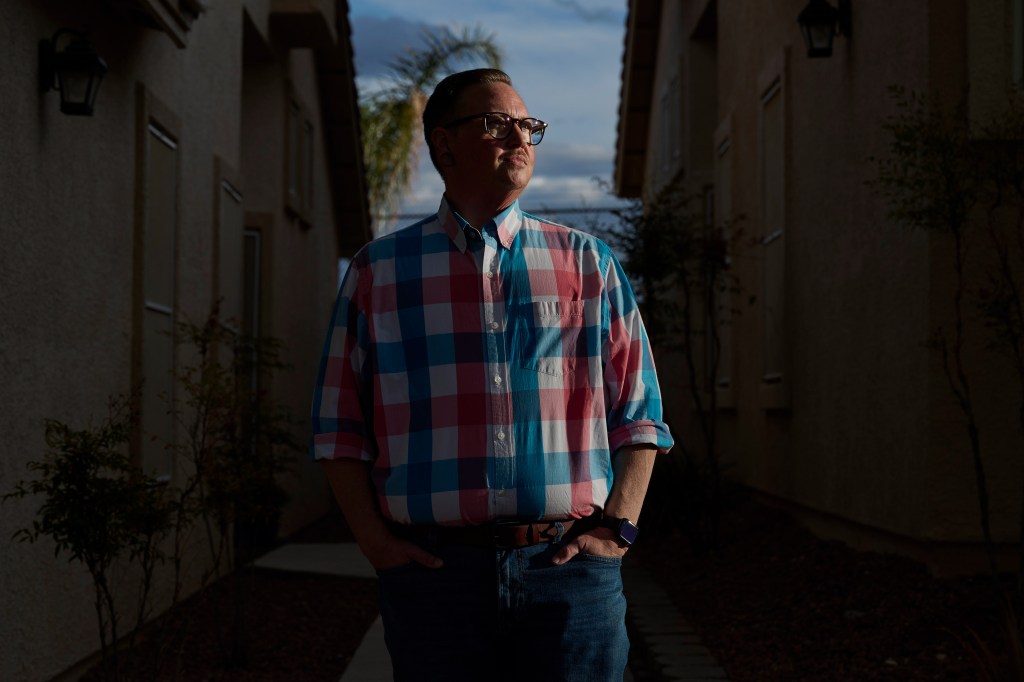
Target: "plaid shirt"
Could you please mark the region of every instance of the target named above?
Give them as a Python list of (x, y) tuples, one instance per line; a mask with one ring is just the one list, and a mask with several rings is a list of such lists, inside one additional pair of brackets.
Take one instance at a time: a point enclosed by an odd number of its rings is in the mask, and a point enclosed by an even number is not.
[(554, 520), (584, 517), (603, 507), (612, 483), (611, 453), (628, 444), (650, 444), (663, 453), (673, 445), (665, 422), (653, 359), (635, 300), (619, 263), (605, 244), (591, 235), (523, 214), (516, 201), (478, 233), (442, 201), (437, 215), (368, 244), (356, 255), (343, 281), (328, 334), (313, 403), (314, 459), (355, 458), (373, 463), (371, 476), (383, 516), (403, 524), (473, 525), (500, 518)]

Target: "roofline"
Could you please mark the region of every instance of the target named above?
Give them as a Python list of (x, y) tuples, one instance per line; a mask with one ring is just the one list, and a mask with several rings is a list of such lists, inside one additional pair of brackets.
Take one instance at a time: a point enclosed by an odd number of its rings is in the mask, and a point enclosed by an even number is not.
[(324, 141), (327, 154), (330, 192), (333, 204), (335, 229), (337, 233), (339, 257), (351, 256), (364, 244), (372, 239), (372, 228), (367, 191), (357, 88), (347, 0), (336, 0), (336, 43), (328, 48), (315, 50), (317, 75), (324, 129)]
[(616, 152), (613, 187), (616, 195), (623, 198), (636, 198), (642, 196), (647, 156), (647, 143), (659, 38), (659, 26), (662, 13), (662, 0), (630, 0), (627, 20), (620, 91)]

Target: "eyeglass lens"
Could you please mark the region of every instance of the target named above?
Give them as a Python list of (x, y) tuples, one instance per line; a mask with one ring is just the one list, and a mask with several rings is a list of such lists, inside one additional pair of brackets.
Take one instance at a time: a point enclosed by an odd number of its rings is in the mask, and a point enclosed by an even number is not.
[(539, 119), (527, 118), (516, 120), (502, 114), (486, 114), (484, 118), (485, 130), (496, 139), (504, 139), (509, 135), (512, 129), (513, 122), (529, 135), (531, 145), (538, 145), (544, 136), (546, 126)]

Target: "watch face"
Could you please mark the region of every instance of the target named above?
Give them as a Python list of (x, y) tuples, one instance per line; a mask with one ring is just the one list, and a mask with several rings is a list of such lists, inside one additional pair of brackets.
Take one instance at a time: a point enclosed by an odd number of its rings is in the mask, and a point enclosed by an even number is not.
[(632, 545), (637, 539), (639, 532), (638, 528), (628, 521), (624, 520), (623, 521), (620, 526), (619, 531), (620, 536), (627, 545)]

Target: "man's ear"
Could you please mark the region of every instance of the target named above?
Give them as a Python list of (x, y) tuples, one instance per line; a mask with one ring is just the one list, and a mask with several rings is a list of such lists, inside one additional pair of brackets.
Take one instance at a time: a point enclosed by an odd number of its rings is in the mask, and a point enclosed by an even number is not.
[(451, 132), (441, 127), (437, 127), (431, 133), (431, 141), (434, 147), (437, 158), (441, 161), (441, 165), (450, 165), (450, 161), (446, 164), (444, 160), (446, 157), (451, 159)]

